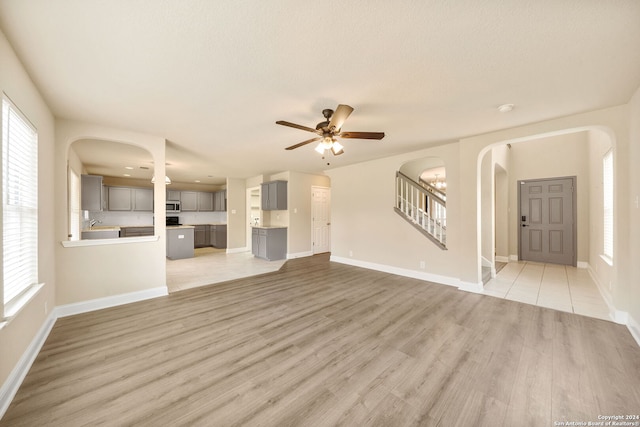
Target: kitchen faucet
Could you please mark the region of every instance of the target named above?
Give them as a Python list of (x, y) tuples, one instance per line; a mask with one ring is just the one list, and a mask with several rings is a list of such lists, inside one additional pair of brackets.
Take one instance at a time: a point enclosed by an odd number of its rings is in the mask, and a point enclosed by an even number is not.
[(101, 221), (97, 221), (96, 219), (91, 219), (90, 222), (90, 229), (97, 223), (101, 223)]

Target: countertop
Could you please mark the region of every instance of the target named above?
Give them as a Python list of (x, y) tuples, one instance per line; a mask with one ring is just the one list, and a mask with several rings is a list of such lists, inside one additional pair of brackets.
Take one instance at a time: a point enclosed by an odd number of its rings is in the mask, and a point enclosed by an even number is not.
[(121, 227), (119, 226), (93, 226), (93, 227), (80, 230), (83, 232), (88, 232), (107, 231), (120, 231)]
[(289, 227), (287, 226), (252, 226), (252, 228), (265, 229), (285, 229)]
[(202, 223), (198, 224), (188, 224), (186, 225), (195, 226), (203, 226), (210, 225), (208, 226), (215, 225), (227, 225), (227, 223)]
[(166, 226), (166, 229), (192, 229), (196, 226), (192, 225), (180, 225), (176, 226)]

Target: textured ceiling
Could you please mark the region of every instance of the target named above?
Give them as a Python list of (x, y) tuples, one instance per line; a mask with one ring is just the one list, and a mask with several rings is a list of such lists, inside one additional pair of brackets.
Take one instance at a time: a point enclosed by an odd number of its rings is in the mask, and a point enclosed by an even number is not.
[[(162, 0), (0, 0), (0, 26), (56, 116), (140, 131), (168, 139), (168, 172), (174, 181), (214, 180), (229, 176), (238, 178), (285, 170), (312, 172), (426, 147), (480, 133), (625, 103), (640, 84), (640, 2), (636, 0), (483, 0), (433, 1), (397, 0), (303, 2), (291, 0), (258, 1)], [(343, 140), (345, 155), (321, 159), (311, 145), (288, 152), (283, 148), (314, 136), (306, 132), (276, 125), (275, 120), (285, 120), (312, 127), (323, 119), (321, 111), (345, 102), (356, 109), (342, 129), (386, 132), (383, 141)], [(504, 103), (516, 104), (512, 113), (500, 114), (495, 108)]]

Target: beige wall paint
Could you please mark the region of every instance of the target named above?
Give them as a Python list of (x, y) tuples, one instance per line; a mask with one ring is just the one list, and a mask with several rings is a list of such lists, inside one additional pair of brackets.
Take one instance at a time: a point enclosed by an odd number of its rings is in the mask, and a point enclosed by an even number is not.
[(230, 250), (242, 248), (246, 247), (246, 180), (240, 179), (227, 178), (227, 248)]
[(589, 258), (589, 195), (590, 191), (588, 154), (589, 150), (588, 135), (586, 131), (578, 132), (512, 144), (510, 152), (510, 175), (509, 179), (510, 195), (510, 254), (518, 254), (518, 243), (519, 223), (517, 219), (518, 205), (518, 180), (524, 180), (571, 176), (577, 176), (577, 261), (582, 262), (587, 262)]
[(629, 292), (624, 295), (632, 302), (627, 309), (631, 318), (631, 323), (635, 326), (636, 340), (640, 340), (640, 262), (638, 262), (640, 255), (640, 139), (640, 88), (637, 89), (630, 102), (629, 108), (630, 123), (629, 128), (630, 137), (628, 155), (623, 157), (617, 156), (618, 161), (626, 160), (629, 171), (629, 188), (627, 194), (621, 193), (622, 201), (617, 205), (622, 209), (626, 209), (630, 218), (626, 245), (619, 246), (618, 250), (622, 249), (629, 253), (631, 259), (628, 272), (624, 275), (619, 276), (621, 280), (625, 280), (628, 284)]
[(288, 215), (289, 219), (288, 242), (288, 248), (287, 253), (289, 257), (307, 256), (312, 254), (313, 250), (312, 233), (312, 186), (325, 187), (331, 187), (331, 182), (328, 176), (307, 174), (296, 172), (290, 172), (288, 187)]
[[(0, 329), (0, 384), (4, 384), (20, 358), (45, 322), (48, 315), (55, 305), (56, 279), (56, 264), (54, 255), (55, 238), (54, 207), (59, 201), (54, 192), (54, 117), (4, 36), (0, 31), (0, 57), (2, 61), (0, 68), (0, 91), (6, 94), (32, 123), (36, 127), (38, 134), (38, 193), (39, 215), (38, 269), (39, 279), (45, 285), (40, 291), (19, 313)], [(65, 164), (61, 167), (65, 175), (67, 169)]]
[[(56, 305), (63, 305), (161, 287), (166, 287), (166, 244), (164, 227), (155, 227), (155, 234), (160, 238), (153, 242), (122, 243), (106, 246), (64, 247), (59, 243), (67, 239), (67, 207), (65, 202), (55, 204), (55, 252), (57, 267)], [(147, 150), (152, 154), (156, 166), (154, 172), (160, 176), (165, 176), (165, 140), (159, 137), (84, 123), (62, 120), (57, 120), (56, 125), (56, 137), (55, 160), (56, 167), (55, 184), (55, 198), (62, 201), (67, 200), (67, 179), (66, 168), (70, 144), (79, 139), (94, 138), (135, 145)], [(162, 180), (158, 180), (154, 187), (154, 201), (155, 221), (162, 224), (165, 220), (165, 212), (166, 186)]]
[[(419, 261), (426, 260), (426, 273), (467, 283), (480, 283), (481, 223), (477, 215), (480, 210), (480, 174), (481, 160), (486, 152), (495, 147), (511, 143), (512, 147), (521, 142), (572, 134), (564, 137), (574, 145), (582, 143), (582, 152), (571, 155), (586, 156), (586, 136), (575, 133), (596, 128), (608, 133), (617, 143), (616, 160), (625, 164), (617, 168), (618, 203), (629, 200), (629, 164), (625, 161), (629, 156), (629, 118), (627, 105), (560, 118), (463, 139), (459, 142), (327, 171), (332, 181), (332, 256), (399, 269), (406, 269), (420, 274)], [(448, 197), (448, 251), (441, 251), (413, 229), (393, 212), (395, 183), (395, 171), (408, 161), (431, 156), (442, 157), (447, 169)], [(629, 263), (628, 254), (621, 254), (614, 277), (615, 287), (612, 300), (618, 309), (626, 311), (630, 305)], [(616, 218), (616, 254), (628, 246), (629, 213), (628, 208)], [(568, 173), (560, 164), (568, 159), (560, 159), (547, 166), (546, 173), (560, 176)], [(587, 261), (588, 256), (588, 242), (578, 249), (579, 260)], [(520, 179), (540, 177), (540, 170), (535, 169), (535, 177), (525, 173), (510, 178), (511, 183)], [(580, 211), (586, 210), (588, 198), (582, 196), (578, 202)], [(579, 227), (583, 228), (589, 214), (583, 214)], [(588, 177), (578, 181), (579, 189), (588, 182)], [(585, 174), (583, 167), (578, 172), (581, 177)], [(510, 175), (517, 167), (511, 164)]]
[[(332, 203), (332, 234), (331, 255), (356, 262), (376, 264), (400, 269), (413, 270), (417, 273), (430, 273), (453, 278), (460, 278), (460, 261), (463, 257), (463, 249), (469, 239), (461, 234), (460, 224), (462, 220), (460, 189), (459, 143), (452, 143), (441, 146), (326, 171), (331, 179)], [(402, 165), (413, 160), (418, 160), (429, 157), (439, 157), (445, 164), (447, 175), (447, 208), (448, 224), (454, 224), (447, 231), (447, 250), (443, 251), (417, 231), (394, 211), (395, 201), (395, 175)], [(420, 261), (425, 261), (425, 270), (420, 269)], [(478, 283), (476, 275), (471, 283)]]

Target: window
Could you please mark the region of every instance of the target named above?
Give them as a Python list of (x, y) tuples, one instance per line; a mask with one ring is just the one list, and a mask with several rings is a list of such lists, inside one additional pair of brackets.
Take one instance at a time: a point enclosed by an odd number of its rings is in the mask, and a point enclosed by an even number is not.
[(38, 151), (36, 130), (7, 98), (3, 96), (2, 105), (2, 209), (2, 219), (3, 247), (2, 254), (4, 315), (8, 316), (7, 305), (11, 304), (38, 282), (37, 252), (38, 246), (38, 217), (37, 158)]
[(613, 168), (613, 153), (611, 149), (603, 156), (603, 237), (603, 255), (611, 260), (613, 259), (613, 205), (614, 191)]

